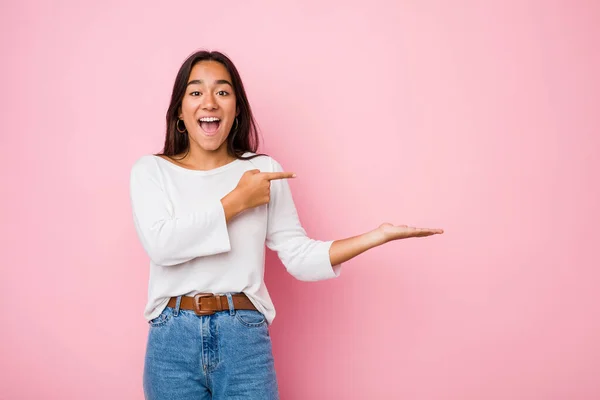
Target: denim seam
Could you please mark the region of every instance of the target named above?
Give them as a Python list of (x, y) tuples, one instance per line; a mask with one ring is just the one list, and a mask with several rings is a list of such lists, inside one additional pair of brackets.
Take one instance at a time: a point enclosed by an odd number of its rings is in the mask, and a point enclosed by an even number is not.
[(203, 316), (199, 316), (200, 325), (201, 341), (201, 349), (202, 366), (202, 370), (206, 372), (208, 371), (208, 361), (206, 356), (205, 358), (205, 333), (204, 331), (205, 319)]
[(263, 320), (260, 322), (247, 322), (243, 320), (240, 316), (240, 313), (236, 313), (235, 317), (239, 322), (248, 327), (259, 327), (265, 324), (266, 323), (266, 319), (263, 314)]
[(214, 325), (215, 333), (213, 337), (213, 338), (216, 342), (215, 350), (216, 352), (215, 362), (211, 369), (210, 368), (210, 372), (212, 372), (218, 368), (221, 362), (221, 342), (219, 334), (219, 320), (215, 317), (217, 316), (212, 316), (214, 319), (215, 324)]
[(166, 315), (163, 313), (162, 312), (160, 316), (150, 321), (149, 323), (151, 327), (159, 327), (164, 325), (170, 320), (171, 316), (172, 315)]

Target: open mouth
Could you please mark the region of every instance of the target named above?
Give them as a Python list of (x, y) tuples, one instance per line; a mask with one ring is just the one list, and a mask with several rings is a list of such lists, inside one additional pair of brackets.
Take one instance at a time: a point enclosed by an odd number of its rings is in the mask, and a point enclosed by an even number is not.
[(203, 117), (198, 120), (198, 122), (201, 128), (205, 133), (210, 134), (214, 134), (218, 129), (220, 125), (221, 120), (219, 118), (215, 117)]

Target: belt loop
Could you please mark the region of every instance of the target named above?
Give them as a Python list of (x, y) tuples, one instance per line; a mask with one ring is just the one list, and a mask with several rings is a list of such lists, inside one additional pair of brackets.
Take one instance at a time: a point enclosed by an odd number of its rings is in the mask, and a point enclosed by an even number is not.
[(177, 317), (179, 313), (181, 301), (182, 296), (178, 296), (176, 300), (176, 304), (174, 312), (174, 316)]
[(231, 316), (235, 315), (235, 310), (231, 293), (226, 293), (227, 298), (229, 307), (230, 313)]

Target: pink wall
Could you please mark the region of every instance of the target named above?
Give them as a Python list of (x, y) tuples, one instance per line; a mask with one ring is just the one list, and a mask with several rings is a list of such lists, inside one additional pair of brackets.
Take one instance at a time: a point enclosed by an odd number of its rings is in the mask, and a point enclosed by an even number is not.
[(128, 175), (132, 162), (142, 154), (160, 150), (163, 138), (164, 114), (176, 70), (187, 55), (199, 47), (225, 50), (239, 67), (264, 135), (263, 149), (299, 175), (291, 184), (303, 223), (313, 238), (336, 239), (364, 232), (385, 221), (445, 229), (445, 235), (386, 244), (347, 263), (339, 280), (309, 284), (294, 281), (270, 252), (267, 281), (279, 313), (271, 331), (283, 399), (600, 399), (599, 195), (599, 6), (594, 1), (460, 1), (368, 2), (315, 0), (290, 2), (133, 2), (5, 2), (0, 6), (2, 157), (0, 297), (4, 310), (0, 332), (0, 399), (142, 399), (141, 374), (147, 327), (141, 316), (146, 297), (147, 259), (135, 235), (129, 206)]

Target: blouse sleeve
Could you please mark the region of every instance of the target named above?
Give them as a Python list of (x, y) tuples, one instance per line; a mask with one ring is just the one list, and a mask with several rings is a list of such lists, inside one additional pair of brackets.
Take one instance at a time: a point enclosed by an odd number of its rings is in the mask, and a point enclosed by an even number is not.
[[(331, 266), (329, 251), (333, 241), (321, 241), (312, 239), (308, 237), (300, 222), (287, 179), (271, 180), (271, 198), (268, 207), (268, 220), (266, 242), (267, 247), (276, 252), (288, 272), (297, 279), (305, 281), (315, 281), (329, 279), (339, 276), (341, 269), (341, 264)], [(272, 160), (273, 172), (280, 172), (284, 169), (277, 161)]]
[(132, 168), (130, 176), (130, 197), (135, 227), (142, 245), (152, 262), (157, 265), (168, 266), (177, 265), (198, 257), (212, 255), (227, 252), (231, 249), (223, 206), (219, 199), (211, 200), (198, 200), (197, 209), (188, 214), (180, 215), (172, 213), (173, 207), (162, 187), (153, 168), (147, 163), (137, 162)]

